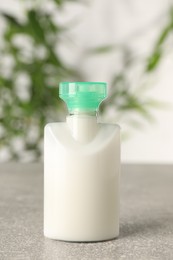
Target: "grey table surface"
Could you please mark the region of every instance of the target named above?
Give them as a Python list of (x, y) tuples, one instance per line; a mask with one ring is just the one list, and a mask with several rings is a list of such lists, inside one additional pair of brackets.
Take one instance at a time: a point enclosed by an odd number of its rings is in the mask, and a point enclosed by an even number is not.
[(57, 241), (44, 238), (43, 233), (43, 170), (40, 164), (14, 164), (2, 164), (0, 167), (0, 260), (4, 260), (19, 259), (23, 260), (28, 259), (36, 260), (43, 259), (49, 260), (60, 259), (75, 259), (73, 260), (84, 259), (93, 260), (100, 259), (133, 259), (138, 260), (143, 259), (148, 260), (152, 259), (173, 260), (173, 166), (169, 165), (125, 165), (122, 167), (121, 186), (121, 197), (120, 234), (119, 238), (111, 241), (92, 243), (73, 243)]

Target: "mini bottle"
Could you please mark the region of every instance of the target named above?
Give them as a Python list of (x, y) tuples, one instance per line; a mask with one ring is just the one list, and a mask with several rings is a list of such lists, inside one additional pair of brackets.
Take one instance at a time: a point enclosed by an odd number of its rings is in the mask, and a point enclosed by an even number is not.
[(66, 102), (69, 113), (64, 123), (50, 123), (45, 126), (44, 139), (44, 235), (49, 238), (58, 240), (82, 242), (110, 240), (118, 236), (119, 232), (119, 187), (120, 165), (120, 127), (115, 124), (109, 124), (99, 123), (97, 117), (98, 107), (102, 100), (106, 98), (106, 83), (100, 82), (61, 82), (59, 90), (59, 96)]

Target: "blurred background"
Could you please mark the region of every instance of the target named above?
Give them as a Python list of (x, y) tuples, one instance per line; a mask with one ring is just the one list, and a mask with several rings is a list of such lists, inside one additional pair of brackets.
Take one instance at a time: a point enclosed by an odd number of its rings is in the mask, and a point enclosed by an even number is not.
[(173, 163), (173, 49), (173, 0), (147, 0), (143, 1), (135, 0), (78, 0), (74, 1), (60, 0), (0, 0), (0, 162), (14, 160), (25, 162), (42, 160), (43, 148), (43, 128), (46, 123), (56, 121), (63, 121), (67, 112), (65, 105), (58, 97), (58, 85), (60, 81), (107, 81), (109, 86), (109, 97), (101, 106), (100, 120), (120, 124), (122, 129), (122, 161), (130, 163)]

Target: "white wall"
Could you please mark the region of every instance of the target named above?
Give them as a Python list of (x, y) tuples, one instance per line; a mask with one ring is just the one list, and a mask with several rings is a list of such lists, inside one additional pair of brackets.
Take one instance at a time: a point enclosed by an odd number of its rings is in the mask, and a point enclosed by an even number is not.
[(151, 94), (153, 97), (163, 101), (168, 104), (169, 104), (167, 108), (161, 108), (158, 110), (153, 111), (156, 120), (153, 124), (149, 123), (145, 124), (143, 129), (135, 133), (132, 138), (127, 141), (123, 144), (122, 151), (122, 160), (130, 162), (141, 162), (164, 163), (173, 163), (173, 75), (173, 52), (171, 56), (167, 57), (159, 70), (158, 75), (157, 83), (153, 86), (153, 90)]
[[(145, 54), (150, 52), (153, 43), (160, 29), (166, 21), (164, 14), (171, 2), (173, 4), (173, 0), (147, 0), (143, 1), (135, 0), (112, 0), (108, 1), (102, 0), (95, 0), (86, 5), (72, 4), (68, 4), (56, 19), (63, 23), (73, 20), (79, 21), (78, 24), (71, 33), (73, 50), (70, 49), (68, 44), (60, 48), (63, 57), (71, 64), (78, 62), (88, 81), (109, 81), (109, 77), (113, 69), (118, 68), (118, 64), (114, 64), (115, 57), (110, 57), (91, 59), (83, 59), (83, 49), (109, 43), (117, 43), (121, 44), (125, 41), (129, 41), (132, 47), (135, 48), (137, 54)], [(148, 94), (152, 97), (165, 102), (169, 104), (169, 107), (155, 110), (152, 110), (156, 120), (155, 123), (144, 123), (144, 127), (138, 131), (134, 131), (133, 136), (122, 145), (122, 160), (126, 162), (142, 162), (173, 163), (173, 72), (173, 49), (165, 58), (160, 68), (158, 69), (153, 85)], [(14, 0), (7, 0), (5, 2), (0, 0), (0, 8), (4, 7), (19, 13), (19, 8)], [(126, 123), (122, 121), (122, 131), (125, 131), (128, 127)], [(143, 27), (144, 35), (139, 34)], [(48, 5), (47, 0), (44, 5)]]

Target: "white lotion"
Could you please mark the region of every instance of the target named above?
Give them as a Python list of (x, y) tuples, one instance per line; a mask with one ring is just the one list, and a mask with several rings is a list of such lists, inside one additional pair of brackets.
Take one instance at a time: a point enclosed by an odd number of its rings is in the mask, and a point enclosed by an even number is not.
[[(119, 186), (120, 164), (120, 129), (118, 125), (98, 124), (97, 117), (85, 108), (85, 112), (82, 108), (82, 113), (77, 112), (67, 117), (66, 123), (50, 123), (45, 128), (44, 167), (44, 235), (49, 238), (68, 241), (98, 241), (110, 239), (117, 237), (119, 233)], [(100, 83), (76, 83), (76, 85), (85, 84), (85, 89), (91, 92), (90, 84), (97, 86), (91, 91), (99, 91)], [(77, 89), (78, 93), (81, 90)]]

